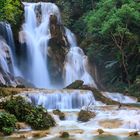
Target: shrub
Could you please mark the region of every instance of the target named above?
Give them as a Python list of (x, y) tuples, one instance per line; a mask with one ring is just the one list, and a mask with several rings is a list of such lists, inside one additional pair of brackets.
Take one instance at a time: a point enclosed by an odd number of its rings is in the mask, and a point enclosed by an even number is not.
[(21, 121), (25, 121), (26, 119), (26, 117), (29, 113), (30, 115), (31, 110), (34, 108), (31, 104), (26, 102), (22, 97), (18, 96), (19, 97), (11, 97), (11, 99), (6, 101), (4, 104), (4, 109), (10, 113), (15, 115), (18, 120)]
[(16, 124), (17, 120), (15, 116), (10, 114), (6, 112), (0, 112), (0, 131), (4, 133), (4, 135), (9, 135), (14, 131)]
[(4, 105), (4, 109), (12, 114), (14, 114), (19, 121), (27, 122), (33, 129), (47, 129), (55, 125), (55, 122), (51, 115), (47, 112), (47, 110), (40, 106), (37, 107), (32, 105), (31, 103), (24, 101), (26, 100), (22, 97), (18, 96), (19, 97), (12, 97), (11, 100), (6, 101)]
[(30, 114), (27, 115), (26, 120), (27, 123), (30, 124), (33, 129), (38, 129), (36, 130), (41, 129), (48, 129), (56, 124), (55, 123), (55, 122), (51, 115), (47, 112), (48, 111), (44, 109), (44, 108), (40, 106), (35, 108), (33, 108), (35, 109), (31, 111)]

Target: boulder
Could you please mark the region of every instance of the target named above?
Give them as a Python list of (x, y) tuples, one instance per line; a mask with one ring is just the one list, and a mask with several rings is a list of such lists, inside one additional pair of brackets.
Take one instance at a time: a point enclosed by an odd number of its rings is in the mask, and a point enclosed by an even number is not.
[(93, 112), (84, 110), (81, 110), (78, 115), (78, 121), (86, 122), (90, 120), (92, 118), (96, 116), (97, 115)]
[(130, 131), (129, 136), (139, 136), (139, 135), (138, 131), (133, 131), (135, 132), (131, 132)]
[(97, 131), (99, 134), (100, 135), (104, 133), (105, 132), (101, 129), (98, 129)]
[(66, 87), (66, 89), (78, 89), (82, 87), (84, 82), (80, 80), (77, 80), (75, 81)]
[(53, 114), (59, 116), (60, 121), (61, 120), (65, 120), (65, 114), (59, 110), (57, 109), (55, 110), (53, 110)]
[(69, 133), (67, 132), (62, 132), (60, 136), (60, 138), (68, 138), (69, 137)]

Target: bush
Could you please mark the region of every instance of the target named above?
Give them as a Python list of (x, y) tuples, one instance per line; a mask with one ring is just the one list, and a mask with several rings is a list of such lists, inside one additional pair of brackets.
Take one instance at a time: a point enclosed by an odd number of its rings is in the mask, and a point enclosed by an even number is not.
[(4, 133), (4, 135), (9, 135), (14, 131), (16, 124), (17, 120), (15, 116), (10, 114), (6, 112), (0, 112), (0, 131)]
[(55, 125), (55, 121), (54, 120), (51, 116), (47, 111), (47, 110), (42, 107), (39, 106), (39, 107), (34, 106), (30, 103), (26, 102), (24, 98), (19, 96), (17, 97), (12, 97), (11, 100), (6, 101), (4, 104), (4, 109), (12, 114), (14, 114), (19, 121), (27, 122), (33, 129), (47, 129)]
[(16, 117), (19, 121), (25, 121), (26, 119), (26, 117), (29, 113), (30, 115), (30, 113), (34, 108), (31, 104), (26, 102), (22, 97), (18, 96), (19, 97), (13, 97), (9, 100), (7, 100), (4, 104), (4, 109), (10, 113), (15, 115)]
[(38, 106), (40, 107), (37, 107), (28, 114), (26, 118), (26, 122), (31, 125), (32, 128), (38, 130), (44, 129), (48, 129), (56, 124), (55, 123), (55, 122), (51, 115), (45, 110), (43, 109), (45, 108)]

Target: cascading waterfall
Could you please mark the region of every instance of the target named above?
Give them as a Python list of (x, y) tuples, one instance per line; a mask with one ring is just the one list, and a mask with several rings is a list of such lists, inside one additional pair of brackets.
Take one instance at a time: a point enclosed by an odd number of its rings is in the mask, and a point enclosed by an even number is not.
[(84, 84), (89, 85), (93, 87), (94, 87), (98, 88), (97, 87), (94, 80), (90, 74), (89, 75), (88, 68), (88, 59), (86, 55), (84, 53), (82, 49), (77, 46), (75, 35), (68, 29), (66, 27), (66, 35), (68, 39), (70, 45), (70, 49), (66, 57), (64, 69), (64, 80), (65, 86), (66, 86), (70, 84), (76, 80), (83, 80), (84, 82)]
[[(51, 81), (49, 76), (48, 69), (47, 57), (48, 51), (47, 46), (48, 48), (48, 42), (51, 37), (49, 23), (50, 25), (50, 16), (54, 14), (57, 18), (57, 22), (61, 24), (61, 18), (60, 13), (58, 8), (55, 4), (51, 3), (45, 3), (39, 2), (41, 3), (24, 3), (25, 9), (25, 22), (22, 27), (23, 29), (20, 33), (20, 42), (25, 42), (27, 46), (27, 54), (28, 60), (27, 64), (29, 69), (24, 73), (28, 73), (26, 77), (29, 80), (35, 85), (38, 87), (50, 88), (54, 87), (51, 85)], [(89, 73), (88, 72), (88, 68), (87, 57), (83, 52), (77, 45), (75, 36), (74, 35), (69, 29), (65, 28), (66, 36), (70, 45), (70, 49), (65, 61), (64, 72), (63, 77), (64, 75), (64, 86), (66, 86), (76, 80), (83, 80), (85, 84), (96, 87), (96, 85), (93, 79)]]
[(10, 71), (6, 57), (7, 57), (7, 53), (5, 52), (9, 51), (9, 47), (4, 41), (0, 40), (0, 66), (2, 66), (2, 69), (6, 72), (10, 72)]
[(83, 106), (94, 105), (96, 104), (96, 102), (94, 98), (93, 93), (91, 91), (77, 90), (61, 90), (49, 91), (49, 90), (45, 92), (33, 93), (34, 92), (28, 93), (23, 93), (19, 95), (26, 96), (27, 99), (35, 105), (41, 105), (46, 108), (49, 109), (58, 109), (62, 110), (67, 109), (69, 110), (74, 109), (79, 109), (83, 107)]
[[(27, 77), (35, 86), (40, 87), (46, 88), (51, 88), (47, 65), (47, 56), (48, 50), (47, 52), (48, 42), (51, 36), (50, 33), (49, 24), (50, 20), (49, 22), (50, 15), (56, 15), (59, 22), (60, 22), (60, 13), (58, 8), (55, 4), (49, 3), (24, 3), (25, 9), (25, 22), (23, 25), (23, 29), (22, 34), (24, 34), (24, 38), (27, 45), (28, 60), (27, 64), (28, 62), (29, 71), (25, 71), (31, 75)], [(23, 40), (23, 36), (19, 38), (22, 40)], [(41, 9), (36, 9), (39, 8)]]
[[(10, 24), (4, 23), (5, 22), (0, 22), (1, 25), (3, 29), (2, 31), (3, 33), (1, 34), (3, 34), (1, 39), (0, 40), (1, 44), (0, 42), (1, 46), (1, 53), (4, 53), (2, 54), (4, 55), (1, 54), (1, 60), (3, 63), (4, 64), (0, 66), (4, 66), (7, 70), (5, 71), (13, 73), (13, 75), (17, 76), (21, 76), (21, 74), (18, 68), (17, 69), (15, 54), (15, 46), (13, 36), (12, 30)], [(10, 58), (10, 63), (9, 65), (6, 59), (6, 56)], [(5, 59), (4, 57), (2, 56), (5, 56)], [(3, 52), (2, 50), (3, 47)], [(9, 54), (6, 54), (7, 53)], [(3, 57), (3, 60), (2, 58)]]

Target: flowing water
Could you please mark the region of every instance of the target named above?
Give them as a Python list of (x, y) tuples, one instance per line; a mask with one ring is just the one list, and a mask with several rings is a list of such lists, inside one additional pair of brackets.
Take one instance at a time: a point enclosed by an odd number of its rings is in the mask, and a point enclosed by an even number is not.
[[(21, 74), (18, 68), (17, 69), (16, 61), (15, 50), (15, 46), (13, 36), (12, 30), (10, 24), (4, 23), (5, 22), (0, 22), (1, 28), (2, 26), (1, 34), (3, 34), (1, 38), (0, 39), (0, 59), (1, 63), (0, 61), (2, 67), (3, 67), (5, 72), (10, 72), (14, 75), (17, 76), (21, 76)], [(9, 59), (9, 63), (8, 61)]]
[[(50, 16), (53, 15), (57, 16), (57, 22), (61, 24), (61, 18), (60, 13), (58, 8), (55, 4), (51, 3), (44, 3), (40, 2), (42, 3), (24, 3), (25, 9), (25, 22), (22, 27), (23, 29), (20, 33), (20, 42), (25, 42), (27, 46), (27, 55), (28, 59), (27, 60), (28, 70), (24, 71), (24, 75), (28, 75), (25, 77), (32, 82), (32, 83), (38, 87), (49, 88), (56, 88), (52, 85), (51, 84), (51, 80), (49, 76), (48, 67), (47, 57), (48, 51), (48, 42), (51, 37), (49, 23), (50, 25)], [(65, 28), (65, 33), (67, 38), (70, 45), (70, 49), (66, 57), (64, 68), (63, 77), (64, 75), (64, 86), (66, 86), (70, 84), (76, 80), (83, 80), (85, 84), (96, 87), (96, 85), (93, 79), (88, 72), (88, 62), (87, 57), (84, 53), (83, 50), (78, 47), (77, 44), (75, 36), (69, 29)]]

